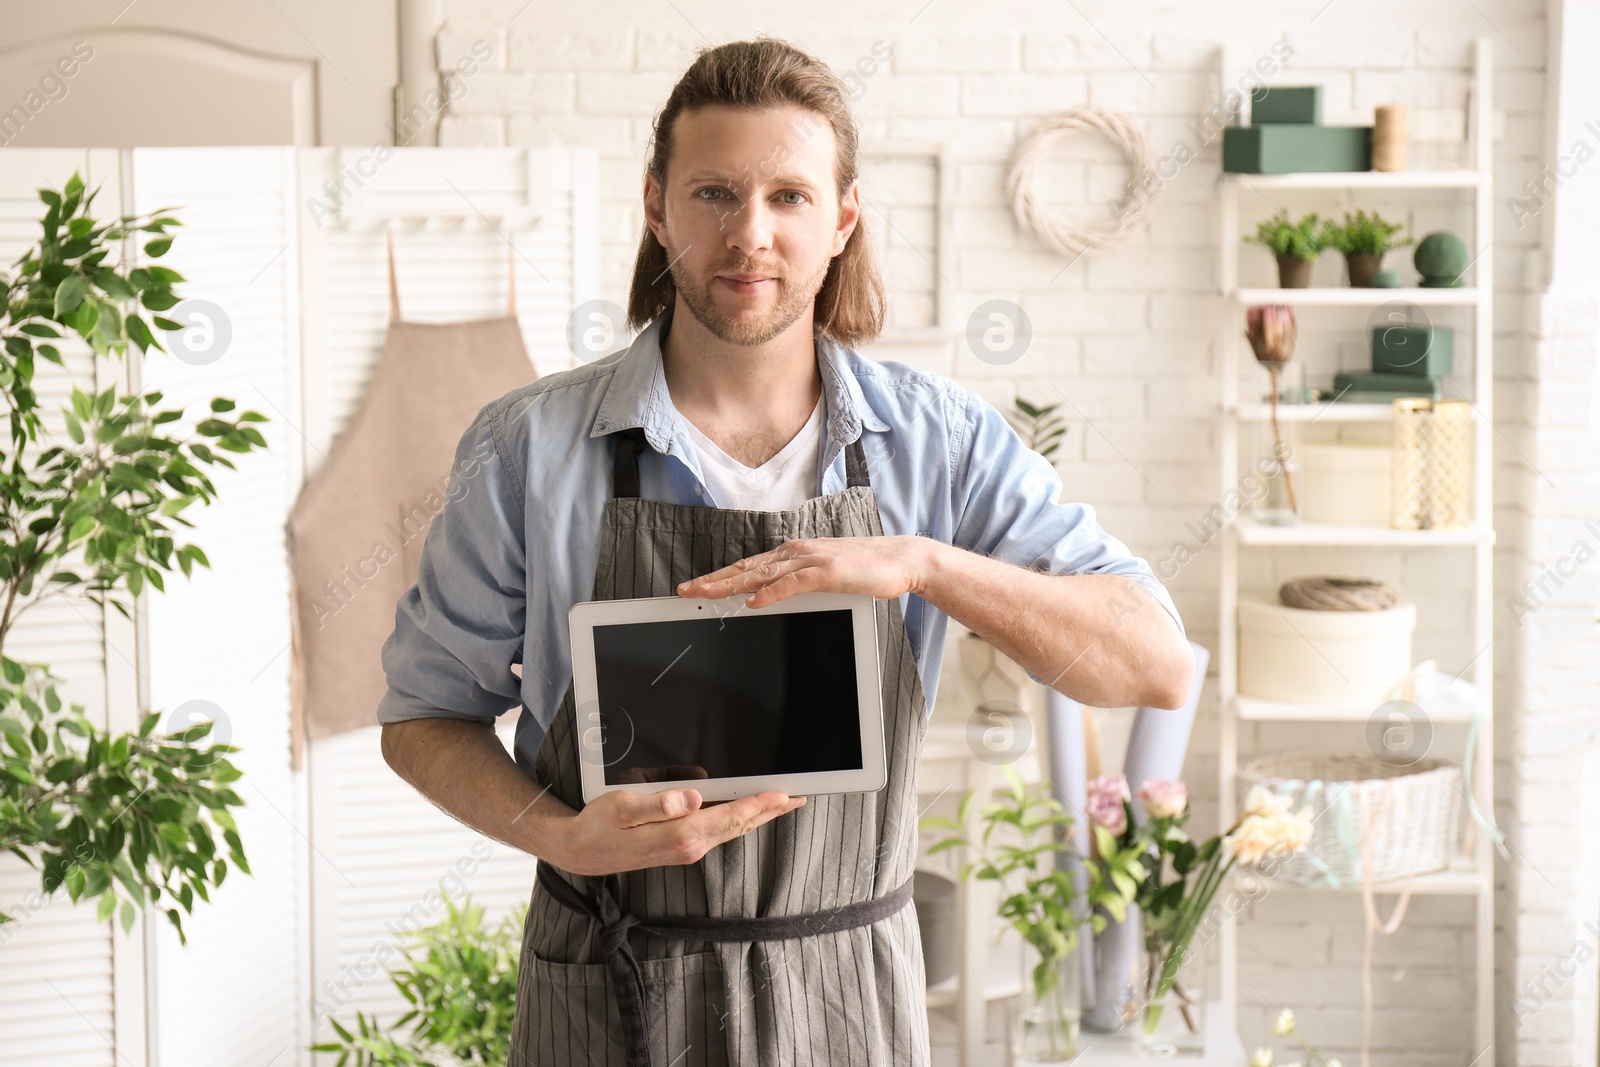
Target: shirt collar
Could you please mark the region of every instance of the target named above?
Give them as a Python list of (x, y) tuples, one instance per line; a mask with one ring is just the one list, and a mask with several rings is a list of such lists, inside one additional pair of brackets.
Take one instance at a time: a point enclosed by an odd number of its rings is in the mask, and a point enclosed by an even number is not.
[[(636, 336), (616, 366), (599, 407), (589, 436), (597, 437), (632, 427), (642, 427), (653, 450), (668, 454), (674, 434), (673, 408), (665, 379), (660, 340), (674, 313), (671, 305)], [(864, 426), (877, 432), (891, 429), (867, 401), (838, 341), (818, 334), (816, 344), (829, 436), (843, 445), (856, 440)]]

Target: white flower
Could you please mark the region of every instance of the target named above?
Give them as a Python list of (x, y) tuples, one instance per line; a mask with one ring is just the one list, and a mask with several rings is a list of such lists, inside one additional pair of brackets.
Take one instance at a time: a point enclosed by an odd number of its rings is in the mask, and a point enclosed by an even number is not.
[(1338, 1059), (1326, 1060), (1326, 1067), (1342, 1067), (1341, 1063)]
[(1277, 855), (1300, 852), (1310, 842), (1313, 826), (1309, 805), (1294, 814), (1287, 810), (1292, 798), (1274, 795), (1253, 786), (1247, 812), (1233, 832), (1223, 839), (1223, 847), (1228, 855), (1244, 866), (1257, 866), (1268, 854)]
[(1287, 1036), (1295, 1030), (1295, 1017), (1292, 1010), (1285, 1009), (1280, 1012), (1278, 1017), (1274, 1022), (1271, 1029), (1272, 1036), (1279, 1037)]
[(1270, 1047), (1261, 1047), (1255, 1049), (1248, 1063), (1248, 1067), (1272, 1067), (1273, 1051)]

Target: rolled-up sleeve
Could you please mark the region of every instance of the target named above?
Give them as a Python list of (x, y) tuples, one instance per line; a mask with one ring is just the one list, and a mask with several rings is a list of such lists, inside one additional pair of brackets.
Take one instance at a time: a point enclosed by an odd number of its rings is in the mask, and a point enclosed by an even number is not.
[(395, 629), (380, 651), (388, 687), (378, 706), (377, 719), (383, 724), (419, 718), (440, 717), (493, 723), (504, 711), (521, 704), (517, 678), (509, 669), (523, 643), (526, 602), (521, 481), (499, 449), (494, 420), (498, 409), (492, 404), (481, 409), (458, 443), (443, 505), (430, 524), (420, 554), (417, 581), (397, 602)]
[(1183, 634), (1183, 623), (1168, 592), (1148, 563), (1101, 527), (1091, 504), (1060, 501), (1064, 484), (1051, 462), (1027, 446), (1002, 414), (970, 389), (958, 388), (954, 400), (958, 432), (953, 450), (953, 478), (954, 544), (1009, 562), (1052, 574), (1111, 574), (1124, 576), (1138, 583), (1169, 613)]

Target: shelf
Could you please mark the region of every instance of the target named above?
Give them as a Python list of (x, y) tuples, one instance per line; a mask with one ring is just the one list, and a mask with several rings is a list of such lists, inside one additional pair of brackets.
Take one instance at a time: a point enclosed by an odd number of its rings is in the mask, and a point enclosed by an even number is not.
[[(1206, 1000), (1200, 1025), (1205, 1035), (1204, 1052), (1199, 1055), (1179, 1055), (1161, 1059), (1140, 1055), (1134, 1051), (1133, 1030), (1130, 1026), (1117, 1033), (1103, 1033), (1084, 1027), (1081, 1032), (1078, 1055), (1072, 1062), (1072, 1067), (1149, 1067), (1153, 1063), (1166, 1063), (1188, 1067), (1245, 1067), (1248, 1060), (1238, 1033), (1227, 1024), (1225, 1004), (1219, 1000)], [(1019, 1067), (1028, 1062), (1018, 1060)]]
[[(1233, 701), (1236, 714), (1242, 720), (1259, 721), (1308, 722), (1320, 721), (1333, 722), (1365, 722), (1372, 718), (1377, 705), (1365, 704), (1356, 705), (1299, 703), (1269, 700), (1240, 694)], [(1472, 712), (1459, 709), (1434, 710), (1424, 708), (1429, 721), (1443, 723), (1471, 722)]]
[[(1392, 405), (1387, 403), (1353, 403), (1335, 402), (1330, 400), (1309, 404), (1279, 404), (1277, 416), (1280, 422), (1390, 422), (1393, 416)], [(1240, 421), (1264, 422), (1271, 420), (1271, 404), (1252, 402), (1239, 404), (1233, 413)]]
[[(1425, 895), (1470, 896), (1478, 894), (1484, 888), (1484, 881), (1471, 861), (1459, 856), (1448, 869), (1438, 872), (1414, 877), (1411, 881), (1412, 894)], [(1314, 893), (1330, 893), (1361, 892), (1360, 884), (1338, 888), (1298, 886), (1284, 879), (1273, 880), (1273, 886)], [(1374, 892), (1389, 894), (1401, 892), (1404, 887), (1404, 879), (1373, 883)]]
[(1483, 301), (1482, 291), (1475, 287), (1443, 288), (1404, 287), (1400, 288), (1356, 288), (1327, 286), (1306, 288), (1239, 288), (1229, 295), (1243, 305), (1281, 304), (1307, 306), (1378, 307), (1394, 301), (1403, 301), (1420, 306), (1473, 306)]
[(1463, 169), (1459, 170), (1421, 170), (1394, 172), (1300, 172), (1280, 174), (1255, 174), (1231, 172), (1223, 174), (1226, 179), (1243, 183), (1264, 190), (1345, 190), (1432, 189), (1472, 188), (1489, 183), (1491, 174), (1479, 170)]
[(1470, 528), (1455, 530), (1408, 530), (1371, 526), (1318, 523), (1301, 523), (1289, 526), (1261, 525), (1241, 516), (1235, 521), (1240, 543), (1247, 545), (1319, 545), (1353, 547), (1385, 546), (1404, 547), (1466, 546), (1494, 543), (1495, 535), (1493, 528)]

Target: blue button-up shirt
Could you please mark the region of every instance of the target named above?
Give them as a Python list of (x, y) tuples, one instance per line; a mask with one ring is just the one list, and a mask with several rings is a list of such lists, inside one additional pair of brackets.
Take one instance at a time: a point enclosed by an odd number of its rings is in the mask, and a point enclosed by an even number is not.
[[(441, 716), (490, 723), (510, 708), (521, 706), (515, 742), (519, 762), (528, 767), (571, 682), (568, 609), (593, 595), (603, 511), (612, 490), (611, 450), (605, 434), (641, 426), (651, 447), (639, 458), (640, 492), (646, 499), (714, 507), (683, 418), (671, 402), (661, 359), (662, 318), (657, 318), (624, 349), (580, 368), (549, 374), (482, 407), (460, 440), (443, 505), (425, 534), (416, 583), (398, 600), (395, 629), (381, 651), (389, 688), (377, 706), (379, 723)], [(1089, 504), (1059, 502), (1063, 485), (1052, 463), (1026, 446), (999, 411), (953, 379), (898, 361), (877, 361), (821, 336), (815, 345), (825, 404), (821, 491), (832, 494), (846, 488), (844, 447), (860, 435), (885, 535), (919, 535), (1053, 574), (1122, 574), (1140, 583), (1183, 627), (1168, 593), (1147, 563), (1100, 527)], [(934, 707), (948, 616), (909, 593), (899, 599), (929, 710)], [(520, 657), (521, 680), (510, 668)]]

